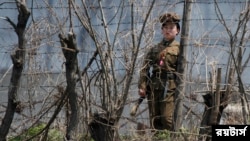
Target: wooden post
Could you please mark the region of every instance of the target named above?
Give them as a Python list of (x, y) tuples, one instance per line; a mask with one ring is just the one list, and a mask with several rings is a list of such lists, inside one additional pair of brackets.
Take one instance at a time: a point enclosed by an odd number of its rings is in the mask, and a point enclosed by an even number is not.
[(213, 125), (218, 124), (217, 121), (218, 115), (219, 113), (220, 99), (221, 96), (219, 95), (221, 94), (220, 91), (221, 75), (221, 68), (218, 68), (217, 71), (217, 76), (216, 87), (216, 91), (213, 93), (210, 94), (213, 95), (213, 99), (214, 98), (212, 102), (213, 103), (212, 108), (212, 112), (210, 120), (210, 124)]

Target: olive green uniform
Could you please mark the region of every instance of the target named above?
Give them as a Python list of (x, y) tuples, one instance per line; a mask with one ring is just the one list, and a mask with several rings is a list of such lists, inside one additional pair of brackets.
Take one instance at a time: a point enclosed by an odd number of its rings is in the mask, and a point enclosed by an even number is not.
[[(163, 39), (160, 43), (150, 49), (146, 55), (143, 64), (142, 69), (140, 72), (140, 77), (138, 85), (139, 89), (143, 89), (146, 90), (148, 102), (149, 111), (150, 115), (150, 124), (152, 128), (160, 130), (165, 129), (172, 130), (173, 128), (172, 119), (173, 121), (174, 103), (174, 93), (176, 88), (175, 79), (175, 74), (177, 66), (177, 59), (179, 52), (179, 48), (180, 44), (175, 40), (168, 42)], [(164, 55), (163, 62), (164, 63), (160, 63), (162, 53)], [(152, 67), (152, 72), (151, 76), (148, 75), (151, 67)]]

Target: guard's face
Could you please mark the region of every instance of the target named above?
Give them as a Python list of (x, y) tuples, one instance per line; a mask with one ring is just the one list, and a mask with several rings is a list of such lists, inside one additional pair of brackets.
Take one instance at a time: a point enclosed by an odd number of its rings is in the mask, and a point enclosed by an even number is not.
[(165, 39), (168, 40), (173, 40), (179, 32), (179, 29), (178, 31), (177, 27), (175, 23), (166, 23), (162, 28), (162, 33)]

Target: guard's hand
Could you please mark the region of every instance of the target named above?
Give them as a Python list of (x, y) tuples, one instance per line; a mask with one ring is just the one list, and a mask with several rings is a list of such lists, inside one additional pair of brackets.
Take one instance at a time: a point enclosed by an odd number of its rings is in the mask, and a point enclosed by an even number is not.
[(139, 89), (139, 94), (141, 97), (145, 97), (146, 95), (146, 91), (143, 89)]

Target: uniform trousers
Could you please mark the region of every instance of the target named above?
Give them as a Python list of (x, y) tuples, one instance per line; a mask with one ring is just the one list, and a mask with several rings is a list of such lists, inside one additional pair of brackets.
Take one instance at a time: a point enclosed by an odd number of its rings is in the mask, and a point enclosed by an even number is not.
[[(151, 89), (147, 96), (148, 102), (149, 111), (150, 121), (151, 128), (159, 130), (163, 130), (165, 129), (169, 130), (173, 130), (173, 115), (175, 106), (174, 101), (174, 95), (176, 87), (175, 82), (174, 80), (165, 80), (165, 82), (161, 80), (160, 82), (158, 78), (156, 79), (152, 79), (153, 81), (151, 82), (154, 82), (150, 85), (150, 89)], [(167, 90), (166, 92), (165, 88), (167, 86)], [(168, 85), (165, 84), (168, 82)]]

